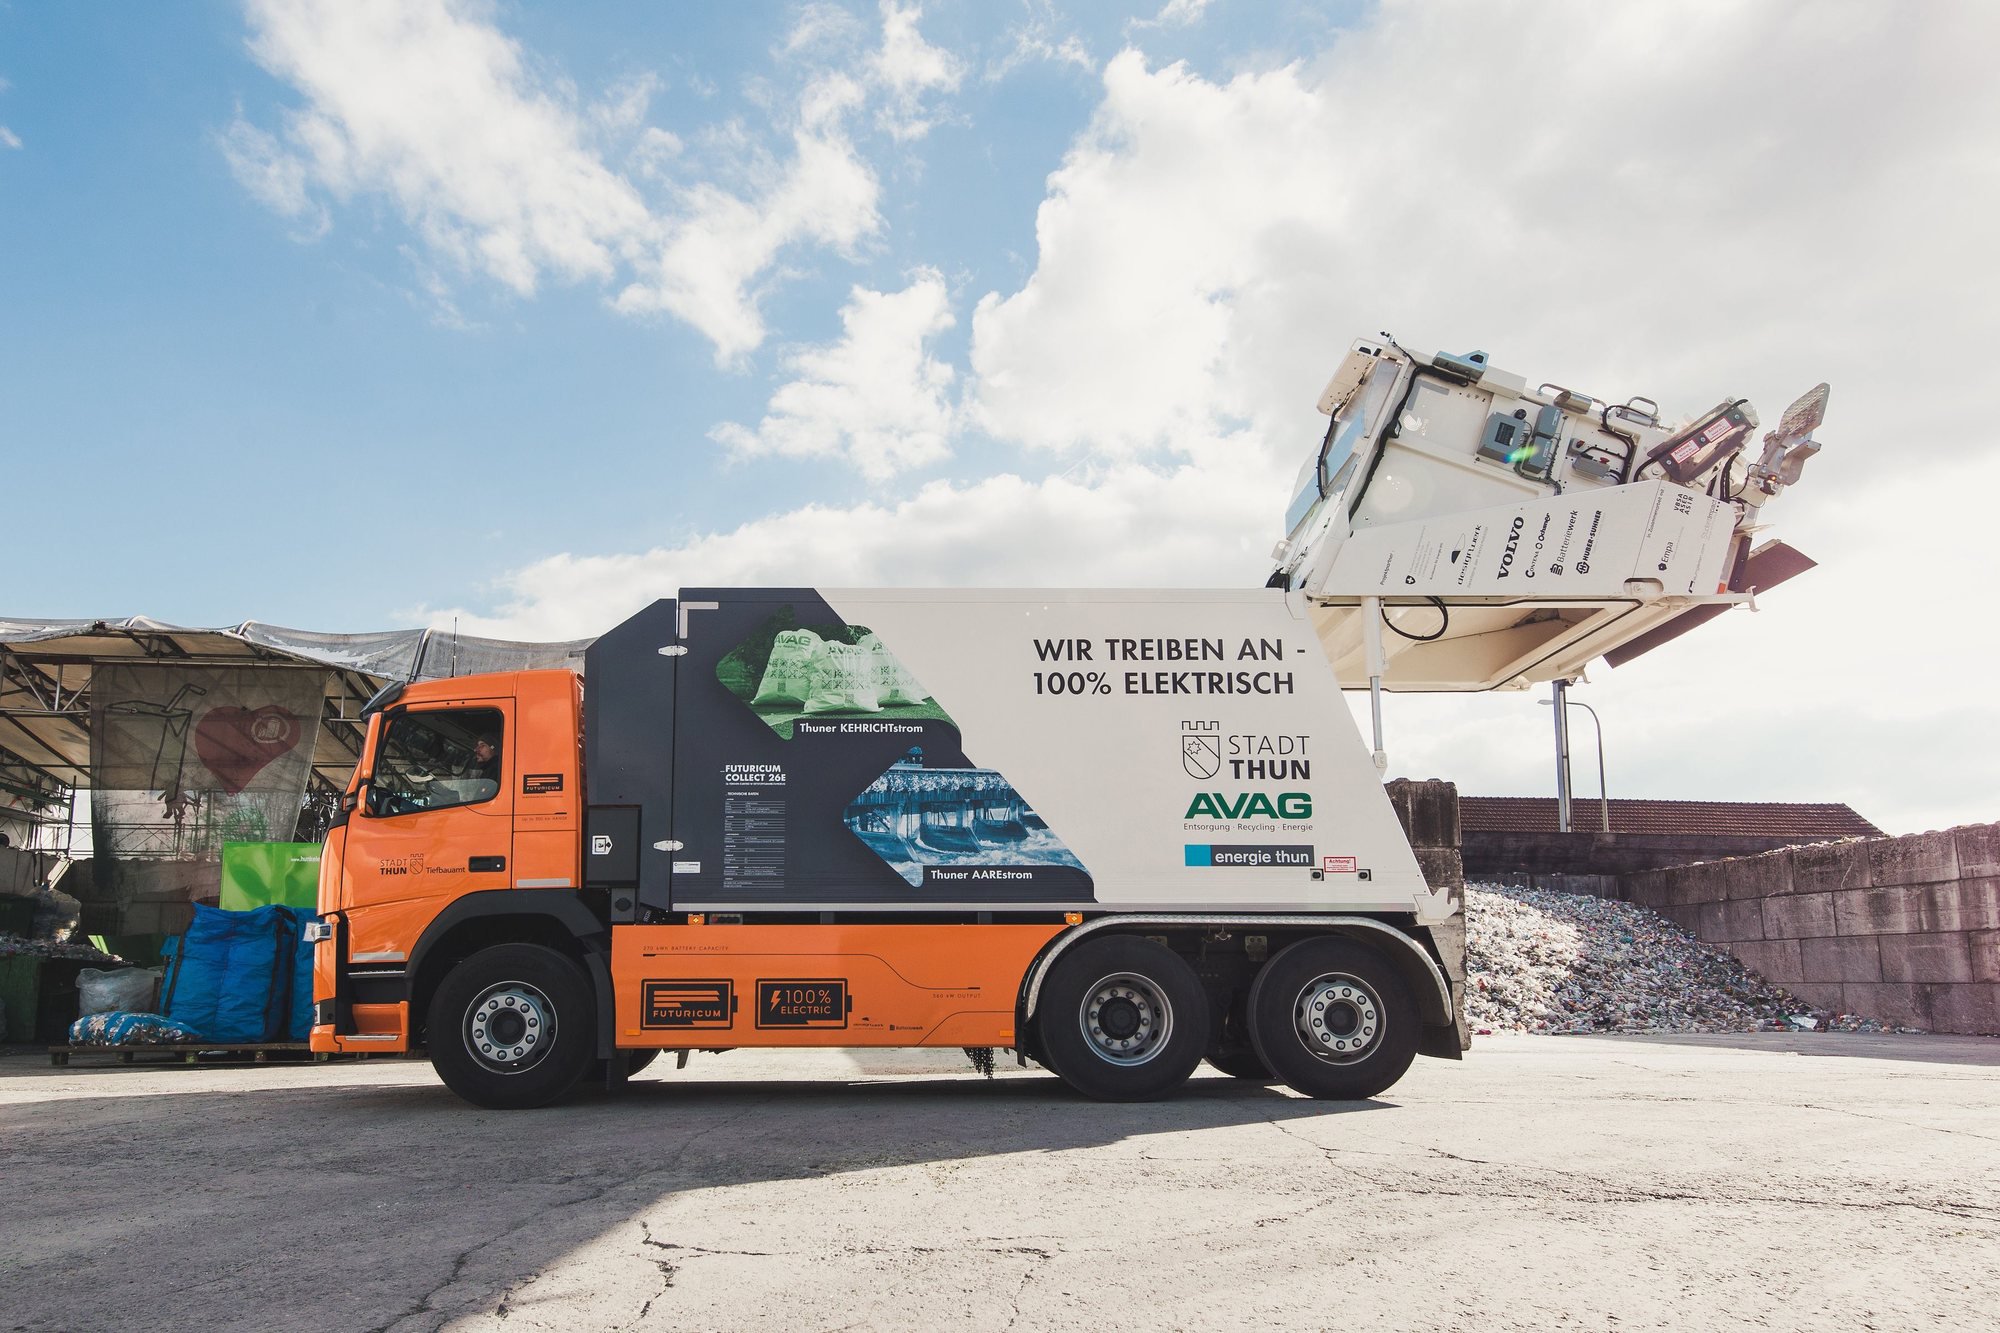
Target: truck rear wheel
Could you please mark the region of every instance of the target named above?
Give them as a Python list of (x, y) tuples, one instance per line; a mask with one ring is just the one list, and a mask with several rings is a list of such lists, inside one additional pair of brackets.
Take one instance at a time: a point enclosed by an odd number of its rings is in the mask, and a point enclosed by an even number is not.
[(1079, 945), (1055, 964), (1044, 985), (1037, 1020), (1044, 1059), (1069, 1086), (1088, 1097), (1109, 1101), (1138, 1101), (1158, 1098), (1184, 1082), (1202, 1057), (1208, 1041), (1209, 1001), (1191, 967), (1175, 953), (1158, 943), (1130, 936), (1103, 936)]
[(433, 1066), (447, 1086), (471, 1103), (494, 1109), (521, 1109), (549, 1105), (572, 1090), (592, 1066), (594, 1051), (594, 1005), (588, 979), (568, 957), (540, 945), (510, 944), (487, 948), (458, 963), (439, 984), (429, 1012), (429, 1045)]
[(1391, 964), (1373, 950), (1348, 940), (1323, 937), (1298, 941), (1271, 960), (1257, 976), (1249, 996), (1250, 1034), (1258, 1055), (1277, 1077), (1301, 1094), (1320, 1099), (1359, 1099), (1374, 1096), (1394, 1084), (1411, 1065), (1419, 1037), (1419, 1017), (1402, 981)]

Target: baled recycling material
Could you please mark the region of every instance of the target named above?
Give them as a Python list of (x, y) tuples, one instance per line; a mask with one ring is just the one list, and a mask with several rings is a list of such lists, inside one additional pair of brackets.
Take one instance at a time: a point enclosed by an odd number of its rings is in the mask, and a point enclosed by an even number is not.
[(181, 1044), (202, 1040), (201, 1034), (158, 1014), (125, 1012), (120, 1011), (87, 1015), (78, 1019), (69, 1029), (70, 1044), (113, 1046), (144, 1044)]

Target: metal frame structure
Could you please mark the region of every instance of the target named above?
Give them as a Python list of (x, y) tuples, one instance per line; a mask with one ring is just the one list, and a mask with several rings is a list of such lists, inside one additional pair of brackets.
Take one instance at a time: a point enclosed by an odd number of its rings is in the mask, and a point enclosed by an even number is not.
[(362, 750), (364, 703), (386, 683), (457, 674), (458, 669), (499, 670), (580, 665), (587, 642), (533, 643), (461, 638), (453, 633), (422, 629), (338, 636), (247, 622), (225, 628), (186, 628), (138, 617), (121, 620), (32, 621), (0, 618), (0, 789), (28, 802), (33, 809), (7, 812), (38, 827), (37, 848), (67, 854), (73, 850), (74, 792), (91, 788), (91, 688), (98, 666), (139, 662), (323, 672), (326, 679), (319, 732), (306, 789), (323, 797), (343, 791)]

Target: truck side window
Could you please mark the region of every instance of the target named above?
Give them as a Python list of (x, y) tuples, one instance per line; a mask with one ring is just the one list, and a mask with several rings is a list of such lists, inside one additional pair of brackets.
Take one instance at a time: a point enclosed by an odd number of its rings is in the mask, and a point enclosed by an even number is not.
[(380, 746), (367, 794), (366, 809), (371, 816), (390, 816), (482, 803), (498, 795), (503, 772), (503, 714), (495, 708), (465, 708), (406, 713), (392, 718)]

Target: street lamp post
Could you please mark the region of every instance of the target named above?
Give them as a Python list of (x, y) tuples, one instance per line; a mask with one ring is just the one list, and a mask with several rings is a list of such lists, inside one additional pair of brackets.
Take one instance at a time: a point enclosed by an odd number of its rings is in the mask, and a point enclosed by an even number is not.
[(1570, 831), (1569, 806), (1569, 775), (1566, 712), (1569, 707), (1581, 707), (1592, 717), (1595, 736), (1599, 773), (1601, 826), (1603, 832), (1610, 833), (1610, 827), (1606, 786), (1601, 721), (1589, 703), (1568, 700), (1565, 688), (1568, 682), (1558, 681), (1554, 683), (1555, 699), (1538, 701), (1544, 706), (1561, 705), (1556, 714), (1559, 752), (1559, 826), (1564, 833)]
[(1572, 831), (1571, 776), (1567, 720), (1568, 714), (1566, 696), (1568, 681), (1557, 679), (1552, 682), (1552, 699), (1543, 703), (1553, 706), (1557, 768), (1558, 826), (1559, 832), (1566, 834)]

